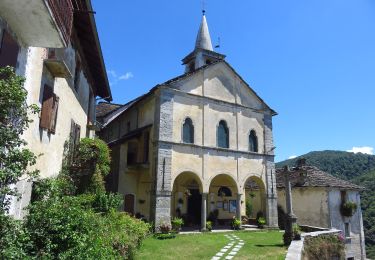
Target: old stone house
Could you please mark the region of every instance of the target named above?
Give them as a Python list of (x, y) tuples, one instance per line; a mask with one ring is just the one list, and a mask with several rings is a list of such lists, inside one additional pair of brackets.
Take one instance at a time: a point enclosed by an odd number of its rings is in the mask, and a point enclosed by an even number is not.
[[(345, 249), (347, 259), (366, 259), (362, 214), (360, 203), (360, 192), (363, 188), (359, 186), (335, 177), (312, 166), (293, 167), (290, 177), (292, 192), (293, 211), (297, 218), (297, 223), (300, 225), (341, 230), (345, 238)], [(277, 180), (278, 200), (278, 204), (282, 211), (286, 213), (285, 198), (285, 183), (283, 170), (277, 169), (276, 174)], [(341, 207), (343, 203), (348, 201), (356, 203), (357, 208), (352, 216), (346, 216), (342, 212)], [(284, 215), (279, 211), (280, 216)]]
[(182, 215), (189, 224), (200, 226), (205, 229), (206, 219), (216, 212), (220, 221), (225, 224), (227, 220), (245, 215), (245, 204), (250, 192), (256, 193), (255, 212), (263, 213), (269, 226), (277, 228), (277, 197), (272, 134), (272, 117), (276, 114), (255, 92), (225, 60), (225, 55), (213, 51), (205, 15), (203, 15), (194, 50), (182, 60), (185, 67), (185, 73), (154, 87), (146, 94), (124, 105), (100, 103), (96, 109), (102, 127), (99, 134), (109, 145), (112, 151), (112, 170), (107, 182), (108, 188), (124, 195), (123, 210), (154, 222), (157, 227), (163, 223), (170, 223), (171, 218)]
[[(95, 97), (99, 96), (111, 101), (111, 95), (93, 14), (90, 0), (81, 0), (77, 1), (65, 0), (58, 1), (46, 0), (25, 1), (21, 0), (1, 0), (0, 5), (0, 66), (13, 66), (17, 74), (26, 77), (24, 88), (28, 91), (27, 104), (36, 104), (41, 108), (41, 113), (32, 117), (33, 121), (24, 135), (29, 147), (36, 155), (40, 155), (35, 166), (39, 170), (42, 177), (56, 176), (61, 169), (64, 149), (64, 144), (71, 139), (70, 145), (74, 146), (81, 137), (92, 137), (95, 133)], [(20, 219), (24, 213), (22, 209), (29, 203), (31, 191), (31, 182), (22, 181), (17, 184), (22, 194), (22, 200), (14, 201), (9, 213)]]

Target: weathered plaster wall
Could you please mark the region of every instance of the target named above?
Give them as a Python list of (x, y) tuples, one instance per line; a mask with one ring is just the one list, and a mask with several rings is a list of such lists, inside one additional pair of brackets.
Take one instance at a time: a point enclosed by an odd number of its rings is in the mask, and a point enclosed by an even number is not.
[[(297, 216), (297, 223), (300, 225), (307, 225), (319, 227), (330, 228), (329, 212), (328, 205), (328, 194), (325, 188), (313, 187), (302, 187), (304, 188), (293, 187), (292, 192), (293, 213)], [(285, 213), (286, 211), (285, 200), (285, 189), (278, 189), (278, 204), (282, 206)]]

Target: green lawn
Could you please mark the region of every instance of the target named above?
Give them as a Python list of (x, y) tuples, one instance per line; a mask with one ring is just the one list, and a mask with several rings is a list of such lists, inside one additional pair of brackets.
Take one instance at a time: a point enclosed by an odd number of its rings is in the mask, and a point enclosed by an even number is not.
[[(244, 245), (238, 252), (233, 259), (275, 259), (280, 260), (285, 259), (286, 251), (286, 247), (283, 246), (282, 239), (282, 233), (278, 231), (266, 231), (262, 232), (246, 231), (237, 231), (239, 232), (221, 233), (210, 233), (186, 235), (177, 235), (177, 237), (173, 239), (159, 240), (153, 237), (150, 237), (145, 240), (136, 255), (134, 259), (145, 260), (150, 259), (154, 260), (159, 259), (210, 259), (214, 256), (225, 246), (229, 243), (229, 239), (224, 235), (234, 234), (244, 241)], [(224, 256), (227, 256), (228, 251)], [(219, 258), (224, 259), (225, 257)]]

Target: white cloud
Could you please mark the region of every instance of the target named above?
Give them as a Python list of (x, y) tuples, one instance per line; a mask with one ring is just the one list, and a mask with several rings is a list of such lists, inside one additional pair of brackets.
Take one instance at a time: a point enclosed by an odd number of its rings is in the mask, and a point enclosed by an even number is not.
[(296, 155), (293, 155), (288, 158), (289, 159), (293, 159), (297, 157)]
[(372, 155), (374, 154), (374, 148), (372, 147), (365, 146), (363, 147), (354, 147), (350, 150), (347, 150), (347, 152), (358, 153), (360, 153)]
[(126, 72), (125, 74), (120, 76), (119, 79), (120, 80), (127, 80), (134, 77), (134, 76), (132, 72)]
[(125, 74), (118, 76), (117, 72), (114, 70), (107, 70), (107, 72), (109, 80), (111, 86), (116, 85), (119, 81), (124, 80), (129, 80), (129, 79), (134, 77), (133, 73), (131, 72), (126, 72)]

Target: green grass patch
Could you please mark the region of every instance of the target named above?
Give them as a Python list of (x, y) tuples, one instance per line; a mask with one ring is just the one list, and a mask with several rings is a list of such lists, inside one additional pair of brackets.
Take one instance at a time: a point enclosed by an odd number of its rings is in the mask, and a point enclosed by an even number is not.
[(145, 260), (150, 259), (154, 260), (159, 259), (210, 259), (214, 256), (225, 246), (229, 243), (229, 239), (224, 236), (226, 234), (234, 234), (245, 242), (244, 246), (239, 251), (233, 259), (270, 259), (281, 260), (285, 258), (287, 248), (283, 246), (282, 233), (278, 231), (251, 232), (247, 231), (236, 231), (238, 232), (222, 233), (208, 233), (185, 235), (178, 234), (174, 239), (159, 240), (154, 237), (149, 237), (143, 241), (142, 246), (136, 254), (134, 259)]

